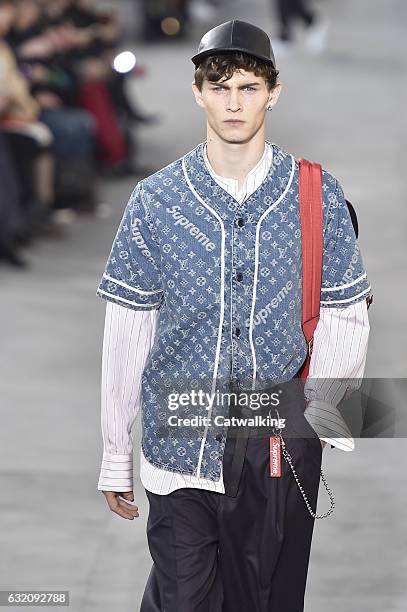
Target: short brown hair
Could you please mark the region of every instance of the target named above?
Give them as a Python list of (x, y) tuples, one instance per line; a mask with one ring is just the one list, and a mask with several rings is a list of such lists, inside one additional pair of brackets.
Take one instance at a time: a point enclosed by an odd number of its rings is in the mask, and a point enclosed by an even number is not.
[(279, 73), (272, 65), (246, 53), (238, 51), (227, 53), (208, 56), (200, 63), (195, 72), (195, 84), (201, 92), (205, 78), (213, 82), (217, 82), (224, 77), (227, 80), (232, 77), (235, 71), (241, 69), (255, 74), (264, 78), (270, 91), (276, 86)]

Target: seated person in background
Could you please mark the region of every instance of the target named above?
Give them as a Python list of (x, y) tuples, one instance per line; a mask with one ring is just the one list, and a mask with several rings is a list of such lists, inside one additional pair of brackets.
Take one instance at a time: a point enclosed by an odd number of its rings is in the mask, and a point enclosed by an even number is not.
[(57, 200), (54, 207), (69, 206), (79, 209), (92, 210), (95, 204), (94, 184), (94, 158), (95, 124), (93, 117), (84, 110), (69, 105), (75, 97), (76, 87), (75, 79), (66, 62), (65, 51), (69, 51), (72, 45), (69, 35), (70, 25), (55, 19), (47, 20), (37, 0), (16, 0), (16, 18), (8, 39), (14, 46), (14, 51), (21, 69), (29, 80), (32, 94), (39, 105), (39, 118), (50, 130), (54, 139), (54, 149), (56, 161), (56, 180)]
[[(80, 90), (80, 103), (98, 117), (101, 127), (106, 124), (109, 115), (113, 133), (108, 138), (110, 146), (115, 145), (115, 158), (119, 158), (119, 151), (124, 145), (127, 150), (127, 161), (117, 161), (118, 173), (143, 173), (151, 171), (131, 162), (133, 156), (137, 156), (137, 141), (134, 133), (131, 129), (133, 123), (150, 125), (159, 120), (156, 114), (147, 115), (138, 108), (134, 99), (130, 100), (126, 87), (127, 78), (133, 72), (121, 73), (113, 68), (113, 63), (120, 40), (121, 32), (121, 26), (115, 14), (98, 11), (94, 0), (72, 0), (67, 15), (74, 27), (93, 35), (92, 42), (81, 50), (77, 57), (83, 85)], [(104, 139), (108, 137), (101, 128), (99, 136), (102, 147), (107, 148)], [(125, 139), (120, 138), (120, 132)]]
[(131, 165), (130, 156), (129, 138), (125, 128), (120, 122), (114, 104), (108, 82), (111, 69), (110, 65), (103, 55), (106, 46), (99, 41), (100, 31), (96, 19), (79, 20), (79, 28), (75, 25), (73, 17), (78, 18), (79, 13), (72, 12), (75, 7), (70, 0), (44, 1), (43, 30), (45, 35), (53, 40), (59, 63), (63, 61), (66, 68), (68, 66), (75, 79), (75, 90), (74, 103), (91, 114), (94, 120), (96, 141), (98, 146), (98, 157), (103, 165), (103, 171), (121, 175), (135, 170)]
[(92, 43), (87, 49), (88, 56), (98, 57), (104, 62), (108, 69), (107, 80), (115, 107), (118, 113), (123, 115), (127, 120), (145, 124), (154, 124), (158, 118), (156, 114), (146, 115), (139, 110), (134, 100), (130, 101), (126, 91), (126, 78), (133, 72), (121, 73), (111, 68), (120, 42), (121, 27), (118, 19), (114, 12), (98, 12), (96, 0), (71, 0), (70, 7), (66, 14), (75, 27), (92, 31), (94, 35)]
[[(24, 267), (28, 264), (21, 256), (19, 252), (18, 234), (24, 226), (24, 216), (20, 204), (20, 198), (19, 181), (9, 149), (7, 141), (3, 133), (0, 130), (0, 262), (6, 262), (16, 267)], [(4, 99), (0, 94), (0, 114)]]
[(31, 95), (27, 82), (20, 73), (12, 51), (4, 38), (10, 28), (15, 16), (15, 3), (10, 0), (0, 0), (0, 89), (2, 97), (0, 116), (0, 127), (6, 139), (21, 181), (21, 204), (23, 208), (27, 224), (35, 231), (40, 231), (42, 227), (50, 227), (51, 223), (49, 213), (54, 197), (54, 171), (53, 138), (52, 134), (45, 124), (39, 121), (40, 108), (37, 102)]

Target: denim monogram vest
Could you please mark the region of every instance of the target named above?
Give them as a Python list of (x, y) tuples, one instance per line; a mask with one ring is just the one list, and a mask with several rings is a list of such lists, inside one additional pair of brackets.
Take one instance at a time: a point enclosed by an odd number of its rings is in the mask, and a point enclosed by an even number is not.
[[(242, 205), (216, 183), (206, 167), (203, 154), (203, 142), (186, 155), (139, 182), (129, 198), (96, 294), (123, 306), (139, 310), (158, 309), (159, 313), (155, 339), (142, 375), (142, 449), (148, 461), (159, 468), (219, 480), (227, 429), (214, 425), (214, 417), (228, 412), (228, 405), (217, 401), (180, 401), (181, 394), (207, 393), (210, 398), (232, 385), (253, 391), (265, 389), (292, 379), (305, 361), (307, 346), (301, 326), (302, 296), (301, 231), (298, 194), (298, 163), (294, 157), (273, 143), (273, 160), (269, 173), (258, 189)], [(370, 288), (341, 186), (331, 174), (323, 170), (324, 253), (321, 298), (321, 307), (344, 307), (366, 298)], [(195, 419), (193, 428), (181, 428), (168, 419), (174, 416)]]

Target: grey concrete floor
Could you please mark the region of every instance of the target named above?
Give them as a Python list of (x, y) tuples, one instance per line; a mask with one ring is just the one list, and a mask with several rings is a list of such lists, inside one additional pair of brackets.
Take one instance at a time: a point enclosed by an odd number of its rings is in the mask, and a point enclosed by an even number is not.
[[(136, 497), (141, 517), (131, 523), (110, 512), (97, 485), (102, 448), (99, 415), (99, 394), (104, 303), (94, 295), (115, 231), (134, 181), (100, 184), (102, 199), (113, 207), (111, 216), (105, 219), (83, 218), (70, 226), (65, 240), (39, 242), (26, 253), (32, 265), (28, 273), (17, 273), (1, 267), (1, 333), (0, 522), (0, 589), (69, 589), (73, 612), (137, 611), (151, 563), (145, 533), (148, 505), (138, 477), (139, 419), (134, 430)], [(361, 249), (375, 295), (370, 313), (371, 335), (366, 376), (378, 378), (405, 377), (407, 363), (405, 321), (406, 220), (405, 155), (406, 129), (405, 54), (402, 49), (407, 6), (400, 0), (347, 0), (319, 4), (331, 17), (329, 47), (322, 57), (305, 56), (299, 42), (295, 54), (279, 60), (284, 91), (269, 123), (268, 137), (294, 154), (317, 160), (340, 180), (358, 212)], [(354, 609), (360, 612), (401, 612), (407, 609), (406, 569), (405, 484), (403, 462), (407, 448), (404, 439), (357, 440), (354, 453), (325, 449), (323, 468), (337, 501), (334, 516), (316, 522), (309, 573), (306, 603), (307, 612)], [(190, 87), (195, 40), (175, 45), (137, 46), (138, 60), (148, 68), (148, 76), (131, 84), (143, 108), (164, 113), (164, 121), (159, 126), (139, 130), (140, 161), (158, 169), (193, 148), (204, 136), (204, 117), (193, 101)], [(219, 22), (234, 17), (247, 18), (273, 31), (268, 4), (257, 1), (229, 3), (219, 15)], [(321, 484), (318, 512), (323, 512), (330, 504)]]

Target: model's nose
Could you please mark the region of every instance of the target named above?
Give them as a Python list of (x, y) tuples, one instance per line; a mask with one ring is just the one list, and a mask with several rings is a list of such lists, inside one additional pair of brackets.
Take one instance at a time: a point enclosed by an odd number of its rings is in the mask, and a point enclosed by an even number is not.
[(235, 112), (241, 109), (239, 92), (236, 90), (232, 90), (230, 93), (229, 97), (228, 106), (228, 110)]

